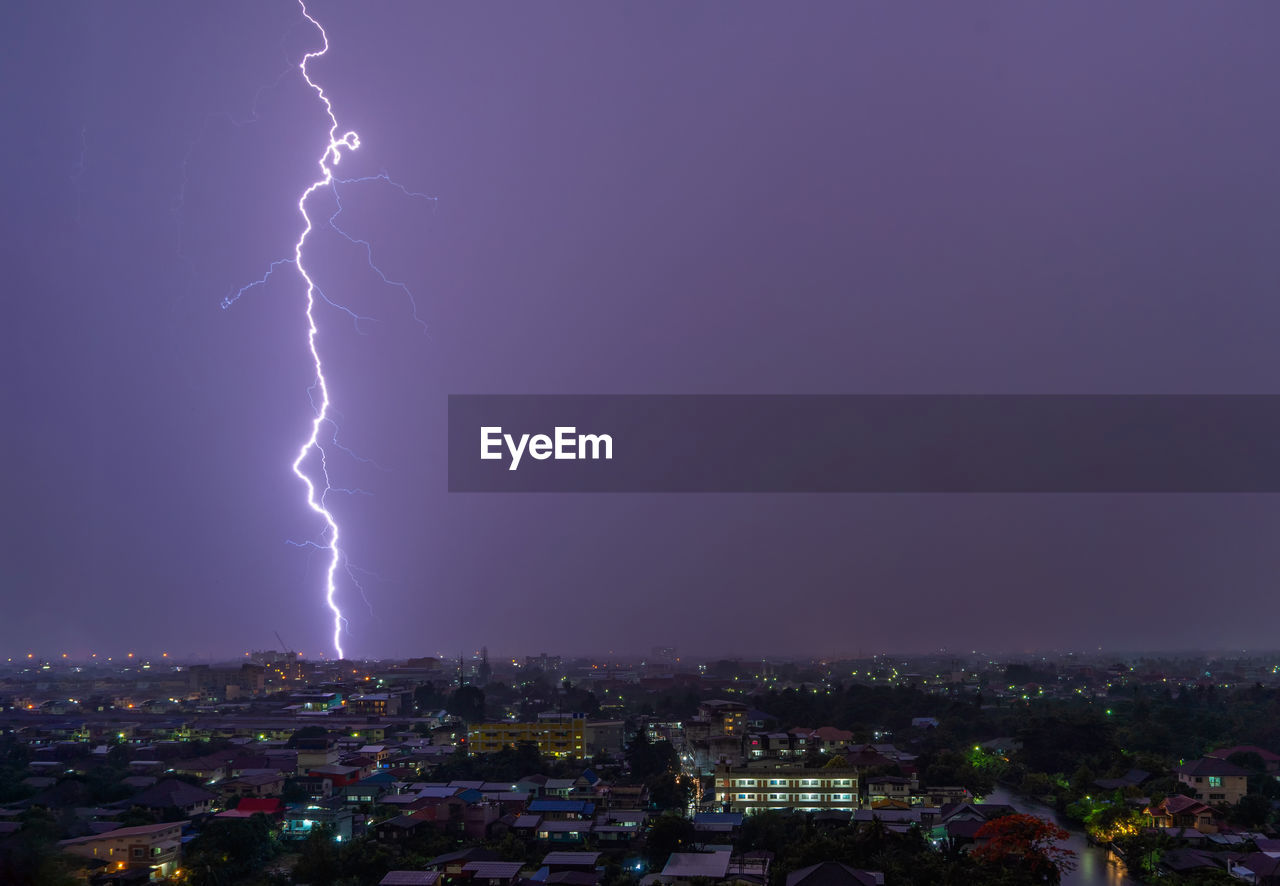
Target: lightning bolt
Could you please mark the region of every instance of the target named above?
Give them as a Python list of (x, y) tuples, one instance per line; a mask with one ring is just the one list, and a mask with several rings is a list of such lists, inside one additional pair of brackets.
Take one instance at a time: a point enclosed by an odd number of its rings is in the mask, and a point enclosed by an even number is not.
[[(324, 545), (329, 555), (325, 576), (325, 600), (333, 618), (333, 645), (340, 660), (344, 655), (341, 640), (345, 619), (337, 600), (336, 573), (343, 561), (338, 522), (328, 508), (325, 497), (330, 487), (326, 452), (320, 442), (321, 427), (329, 420), (330, 397), (322, 359), (316, 342), (318, 331), (315, 314), (317, 288), (304, 265), (303, 250), (313, 224), (306, 207), (307, 200), (316, 191), (333, 185), (335, 168), (340, 162), (343, 150), (355, 151), (359, 146), (359, 135), (352, 130), (338, 137), (339, 124), (330, 100), (321, 86), (311, 79), (308, 70), (310, 60), (327, 54), (329, 42), (326, 30), (308, 11), (305, 0), (298, 0), (302, 15), (318, 30), (322, 40), (321, 49), (304, 54), (299, 66), (303, 78), (323, 104), (330, 123), (328, 142), (318, 161), (321, 176), (303, 191), (297, 203), (304, 227), (294, 247), (294, 265), (305, 284), (308, 347), (315, 367), (315, 386), (319, 396), (319, 403), (312, 421), (310, 434), (300, 447), (291, 468), (306, 488), (308, 506), (325, 522)], [(319, 454), (326, 492), (318, 494), (316, 482), (302, 467), (312, 451)]]
[[(367, 495), (366, 490), (335, 486), (330, 479), (327, 444), (363, 464), (386, 470), (372, 460), (360, 457), (338, 441), (338, 426), (317, 338), (319, 331), (316, 314), (318, 300), (350, 316), (359, 334), (365, 333), (360, 323), (373, 321), (330, 299), (311, 276), (304, 260), (305, 247), (315, 228), (307, 203), (317, 191), (331, 189), (337, 209), (327, 220), (329, 228), (364, 251), (369, 267), (389, 286), (402, 290), (410, 302), (413, 320), (425, 330), (426, 325), (418, 315), (416, 301), (407, 284), (388, 276), (374, 261), (372, 244), (347, 232), (336, 222), (343, 209), (338, 187), (368, 182), (384, 182), (412, 198), (436, 199), (408, 189), (385, 174), (345, 179), (334, 175), (344, 153), (359, 149), (359, 135), (352, 130), (339, 135), (339, 123), (331, 102), (321, 86), (311, 78), (308, 67), (311, 60), (327, 54), (330, 40), (322, 24), (310, 14), (305, 0), (297, 0), (303, 17), (320, 33), (321, 48), (306, 53), (297, 66), (306, 85), (316, 93), (329, 121), (328, 140), (317, 161), (320, 176), (302, 191), (296, 204), (303, 223), (291, 257), (272, 261), (263, 276), (224, 298), (221, 306), (228, 309), (249, 290), (266, 285), (276, 271), (290, 264), (301, 278), (305, 288), (305, 310), (308, 349), (314, 366), (314, 380), (307, 391), (314, 412), (309, 434), (299, 447), (290, 468), (305, 487), (307, 505), (324, 523), (319, 541), (288, 542), (296, 546), (316, 549), (326, 554), (324, 597), (333, 624), (333, 646), (339, 659), (345, 657), (341, 638), (347, 623), (338, 600), (338, 574), (341, 569), (368, 604), (368, 599), (354, 571), (366, 572), (352, 564), (340, 544), (342, 537), (338, 521), (328, 505), (329, 494)], [(306, 465), (318, 457), (318, 471), (308, 471)], [(323, 430), (327, 424), (333, 431), (326, 435)]]

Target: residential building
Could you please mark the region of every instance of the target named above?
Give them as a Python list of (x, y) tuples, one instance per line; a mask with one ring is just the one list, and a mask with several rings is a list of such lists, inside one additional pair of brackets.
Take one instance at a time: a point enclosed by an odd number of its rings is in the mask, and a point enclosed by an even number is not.
[(1172, 795), (1164, 799), (1157, 806), (1146, 809), (1146, 814), (1150, 815), (1154, 827), (1165, 829), (1192, 829), (1207, 834), (1217, 833), (1218, 829), (1214, 810), (1204, 803), (1193, 798), (1180, 795)]
[(562, 715), (542, 715), (536, 722), (496, 722), (475, 724), (468, 733), (468, 745), (471, 753), (493, 753), (508, 747), (514, 747), (522, 743), (533, 743), (544, 756), (585, 758), (586, 754), (585, 718), (582, 714)]
[(755, 768), (720, 765), (715, 768), (715, 795), (725, 811), (751, 813), (766, 809), (815, 811), (831, 809), (853, 810), (859, 807), (859, 776), (857, 770), (844, 768), (825, 768), (811, 769), (798, 767)]
[(148, 870), (157, 878), (168, 878), (180, 867), (182, 829), (191, 822), (181, 821), (114, 829), (106, 833), (64, 840), (58, 844), (64, 851), (81, 857), (107, 862), (107, 871), (134, 870)]
[(1178, 780), (1192, 789), (1197, 800), (1211, 805), (1236, 804), (1247, 792), (1247, 771), (1225, 760), (1208, 757), (1177, 767)]

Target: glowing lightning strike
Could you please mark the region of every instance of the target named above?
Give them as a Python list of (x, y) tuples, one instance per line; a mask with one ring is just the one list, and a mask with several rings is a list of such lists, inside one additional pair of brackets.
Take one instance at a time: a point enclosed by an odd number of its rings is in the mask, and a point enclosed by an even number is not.
[(299, 65), (303, 79), (316, 93), (324, 105), (331, 124), (328, 144), (319, 160), (321, 178), (311, 184), (299, 198), (298, 207), (304, 221), (304, 229), (295, 245), (293, 262), (306, 285), (306, 315), (308, 323), (308, 344), (315, 366), (319, 404), (312, 422), (310, 435), (301, 446), (292, 465), (293, 473), (306, 485), (308, 506), (326, 522), (325, 547), (329, 553), (329, 562), (326, 571), (326, 602), (334, 618), (333, 644), (339, 659), (344, 657), (340, 636), (345, 620), (336, 598), (335, 575), (344, 559), (339, 545), (340, 535), (338, 523), (327, 507), (324, 494), (317, 495), (316, 484), (301, 466), (312, 451), (319, 453), (326, 494), (330, 489), (326, 453), (320, 441), (321, 426), (329, 419), (330, 399), (322, 362), (316, 342), (318, 330), (314, 314), (317, 287), (308, 274), (303, 261), (303, 247), (314, 226), (306, 208), (307, 199), (318, 190), (332, 186), (334, 178), (333, 168), (339, 164), (342, 150), (356, 150), (359, 146), (359, 138), (356, 132), (348, 132), (337, 138), (339, 125), (330, 101), (321, 87), (310, 78), (307, 68), (310, 59), (324, 55), (330, 49), (327, 34), (319, 22), (310, 15), (304, 0), (298, 0), (303, 16), (314, 25), (322, 37), (323, 44), (320, 50), (306, 53)]
[[(338, 441), (338, 414), (331, 403), (328, 385), (317, 341), (318, 327), (315, 315), (317, 299), (351, 317), (357, 333), (365, 334), (361, 324), (372, 320), (329, 298), (308, 273), (303, 256), (305, 246), (315, 227), (307, 209), (308, 200), (319, 190), (331, 189), (337, 210), (328, 218), (329, 228), (362, 250), (369, 266), (387, 286), (400, 289), (408, 298), (414, 321), (425, 331), (426, 325), (418, 316), (416, 300), (406, 284), (387, 275), (374, 261), (372, 244), (346, 231), (337, 221), (343, 210), (339, 186), (373, 182), (384, 182), (409, 197), (436, 201), (433, 197), (407, 189), (384, 173), (348, 179), (338, 178), (333, 174), (344, 152), (359, 148), (359, 136), (352, 130), (338, 137), (339, 125), (330, 100), (320, 85), (311, 79), (307, 68), (311, 59), (325, 55), (330, 47), (326, 31), (307, 9), (306, 0), (298, 0), (304, 18), (316, 28), (322, 39), (322, 48), (305, 54), (298, 65), (303, 81), (318, 95), (330, 122), (327, 145), (318, 160), (321, 175), (299, 195), (297, 206), (304, 223), (291, 258), (280, 258), (271, 263), (261, 278), (246, 285), (223, 299), (222, 306), (226, 310), (251, 289), (266, 285), (276, 271), (286, 264), (295, 267), (305, 284), (308, 345), (315, 368), (315, 379), (307, 390), (314, 414), (309, 435), (299, 448), (291, 469), (306, 487), (308, 507), (324, 520), (324, 529), (319, 542), (288, 542), (295, 545), (329, 552), (325, 576), (325, 600), (333, 619), (333, 644), (339, 658), (345, 657), (340, 638), (347, 622), (338, 603), (337, 578), (340, 568), (368, 605), (368, 597), (353, 570), (363, 571), (351, 563), (341, 547), (338, 521), (328, 507), (329, 494), (368, 495), (363, 489), (334, 486), (329, 473), (328, 454), (335, 450), (380, 470), (386, 470), (375, 462), (357, 455)], [(319, 456), (319, 477), (309, 474), (303, 465), (314, 456)], [(321, 435), (326, 422), (333, 433)]]

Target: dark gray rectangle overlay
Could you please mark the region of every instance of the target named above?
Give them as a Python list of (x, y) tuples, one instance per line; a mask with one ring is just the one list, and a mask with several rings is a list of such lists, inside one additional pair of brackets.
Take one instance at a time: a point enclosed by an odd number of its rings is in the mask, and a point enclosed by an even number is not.
[[(1280, 492), (1280, 396), (1272, 395), (521, 395), (453, 395), (449, 397), (449, 488), (451, 492), (1002, 492)], [(515, 467), (506, 440), (488, 450), (498, 458), (481, 459), (482, 431), (498, 426), (517, 443), (523, 435), (548, 435), (554, 445), (538, 447), (542, 460), (525, 451)], [(577, 448), (575, 435), (609, 435), (612, 456), (606, 460), (599, 439)], [(573, 428), (559, 454), (575, 457), (557, 459), (554, 442), (557, 428)]]

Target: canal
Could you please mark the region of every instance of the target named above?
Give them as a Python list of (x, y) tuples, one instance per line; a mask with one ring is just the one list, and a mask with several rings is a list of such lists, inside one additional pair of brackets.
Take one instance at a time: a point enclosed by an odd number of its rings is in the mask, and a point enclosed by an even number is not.
[(1106, 849), (1089, 845), (1082, 832), (1070, 826), (1051, 808), (1011, 793), (1003, 788), (999, 788), (985, 798), (984, 802), (1008, 804), (1021, 812), (1034, 815), (1054, 822), (1069, 830), (1070, 838), (1058, 844), (1075, 852), (1076, 869), (1064, 875), (1061, 886), (1138, 886), (1138, 881), (1128, 876), (1123, 864), (1110, 855)]

